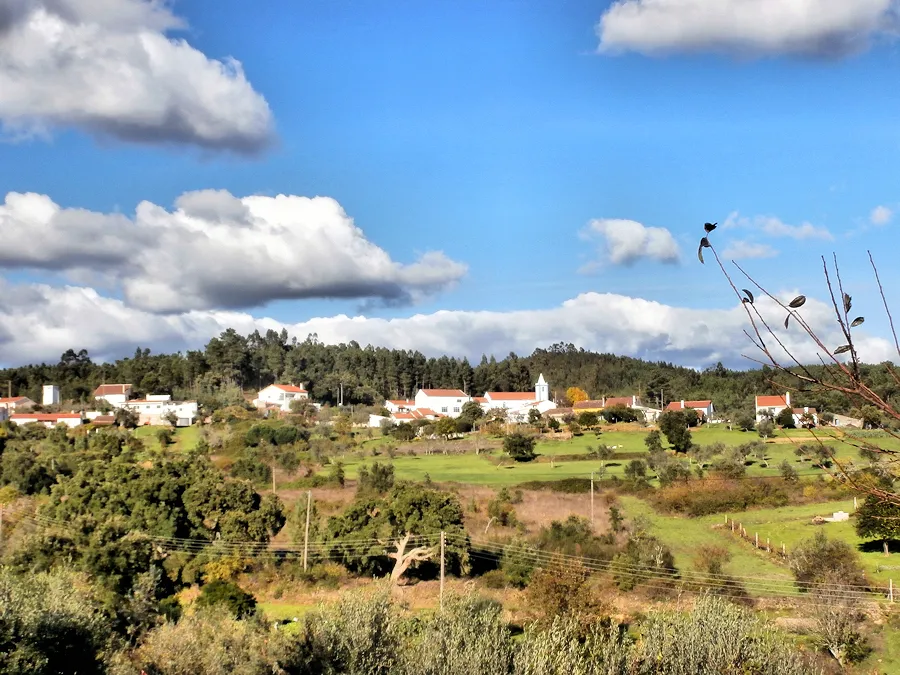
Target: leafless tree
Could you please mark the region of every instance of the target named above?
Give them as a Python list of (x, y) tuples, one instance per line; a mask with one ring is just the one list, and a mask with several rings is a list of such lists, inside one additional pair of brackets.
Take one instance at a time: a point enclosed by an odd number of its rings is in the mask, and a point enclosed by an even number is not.
[[(900, 411), (876, 392), (861, 371), (854, 331), (866, 321), (863, 316), (852, 317), (852, 296), (845, 291), (836, 254), (830, 263), (822, 256), (824, 283), (834, 311), (835, 323), (843, 337), (843, 343), (836, 346), (826, 345), (823, 336), (805, 319), (801, 309), (808, 299), (802, 294), (787, 302), (768, 290), (735, 261), (730, 263), (754, 291), (739, 287), (732, 272), (724, 264), (709, 237), (716, 228), (716, 223), (706, 223), (698, 251), (698, 259), (704, 264), (704, 248), (712, 253), (719, 268), (746, 312), (750, 326), (743, 331), (755, 349), (755, 354), (743, 356), (760, 365), (766, 365), (783, 375), (788, 384), (770, 378), (772, 385), (785, 391), (802, 392), (836, 392), (846, 397), (854, 407), (873, 406), (887, 419), (900, 422)], [(892, 475), (896, 477), (900, 454), (859, 437), (854, 437), (827, 430), (810, 430), (817, 443), (817, 451), (826, 455), (834, 467), (832, 474), (835, 478), (846, 482), (859, 491), (890, 503), (900, 505), (900, 495), (851, 463), (836, 457), (831, 445), (822, 441), (848, 445), (876, 456)], [(797, 354), (773, 328), (772, 319), (764, 316), (757, 304), (757, 297), (766, 297), (785, 313), (784, 328), (798, 331), (815, 349), (819, 363), (815, 367), (800, 361)], [(897, 354), (900, 358), (900, 346), (890, 307), (872, 253), (867, 252)], [(882, 364), (893, 381), (900, 387), (900, 375), (892, 363)], [(900, 434), (889, 428), (884, 431), (900, 441)]]

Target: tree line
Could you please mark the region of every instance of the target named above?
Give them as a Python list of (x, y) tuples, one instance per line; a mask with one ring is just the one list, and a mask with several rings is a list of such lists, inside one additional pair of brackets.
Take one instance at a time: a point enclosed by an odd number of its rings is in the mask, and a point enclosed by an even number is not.
[[(254, 391), (276, 382), (303, 383), (314, 400), (330, 404), (343, 403), (373, 405), (385, 398), (412, 398), (419, 388), (459, 388), (474, 396), (489, 391), (531, 391), (541, 372), (551, 384), (554, 399), (565, 405), (567, 388), (578, 387), (594, 398), (635, 394), (641, 396), (645, 405), (657, 406), (679, 400), (712, 399), (721, 413), (753, 409), (753, 396), (780, 393), (779, 383), (789, 383), (786, 375), (769, 368), (734, 370), (717, 363), (701, 371), (662, 362), (650, 362), (624, 356), (595, 353), (563, 342), (535, 350), (529, 357), (511, 353), (501, 360), (485, 354), (475, 366), (465, 359), (447, 356), (427, 357), (419, 351), (363, 346), (354, 341), (332, 345), (322, 343), (314, 333), (302, 341), (275, 330), (243, 336), (231, 328), (211, 339), (203, 349), (171, 354), (151, 354), (150, 350), (138, 348), (133, 356), (106, 363), (94, 363), (86, 350), (68, 349), (55, 364), (28, 365), (0, 370), (0, 387), (6, 383), (14, 395), (25, 395), (40, 403), (42, 385), (58, 384), (63, 400), (91, 402), (93, 390), (101, 383), (132, 383), (137, 393), (169, 393), (178, 398), (197, 399), (209, 409), (241, 401), (246, 391)], [(845, 396), (825, 391), (795, 393), (793, 403), (848, 415), (856, 405)], [(862, 365), (867, 379), (884, 400), (900, 402), (900, 387), (884, 365)]]

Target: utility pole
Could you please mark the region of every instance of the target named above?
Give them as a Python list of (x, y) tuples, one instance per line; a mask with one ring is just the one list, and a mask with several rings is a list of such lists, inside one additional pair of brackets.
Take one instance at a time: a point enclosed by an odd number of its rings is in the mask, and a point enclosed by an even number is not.
[(440, 554), (441, 558), (440, 563), (440, 609), (443, 609), (444, 586), (445, 580), (445, 533), (442, 529), (440, 536)]
[(308, 543), (310, 522), (311, 500), (311, 491), (308, 491), (308, 496), (306, 514), (303, 559), (303, 568), (305, 572), (307, 570), (308, 552)]
[(591, 473), (590, 498), (590, 512), (591, 524), (592, 530), (594, 525), (594, 472)]
[(344, 398), (343, 393), (343, 384), (341, 381), (339, 384), (340, 389), (339, 400), (339, 407), (343, 407), (344, 403), (343, 402)]

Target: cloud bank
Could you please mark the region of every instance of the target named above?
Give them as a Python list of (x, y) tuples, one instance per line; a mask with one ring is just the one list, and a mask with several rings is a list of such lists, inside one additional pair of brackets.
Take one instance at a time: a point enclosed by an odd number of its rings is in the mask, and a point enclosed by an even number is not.
[(121, 289), (126, 305), (145, 312), (182, 313), (194, 310), (250, 308), (283, 299), (330, 298), (373, 300), (395, 305), (412, 303), (450, 287), (465, 275), (467, 267), (438, 251), (427, 252), (411, 264), (401, 264), (367, 238), (334, 198), (285, 195), (236, 197), (225, 191), (206, 190), (182, 194), (171, 211), (145, 200), (137, 206), (134, 217), (59, 207), (47, 195), (9, 193), (0, 209), (0, 230), (5, 238), (0, 251), (0, 269), (39, 269), (60, 272), (75, 280), (98, 274)]
[(214, 60), (180, 39), (170, 38), (169, 32), (186, 27), (162, 0), (1, 0), (0, 5), (0, 121), (7, 133), (19, 136), (45, 135), (54, 128), (76, 128), (98, 136), (132, 142), (184, 145), (249, 154), (264, 150), (272, 141), (273, 121), (267, 101), (251, 87), (237, 59)]
[(875, 37), (888, 33), (895, 27), (897, 3), (893, 0), (616, 0), (603, 15), (596, 29), (600, 42), (600, 51), (608, 53), (631, 51), (652, 55), (675, 53), (710, 52), (741, 56), (789, 55), (824, 58), (842, 57), (865, 49)]
[[(443, 311), (392, 319), (341, 316), (318, 318), (292, 324), (230, 311), (192, 311), (181, 314), (160, 316), (128, 306), (120, 300), (102, 297), (93, 289), (74, 286), (59, 288), (38, 284), (13, 285), (0, 280), (0, 364), (7, 365), (56, 360), (68, 348), (87, 348), (96, 361), (131, 354), (136, 346), (149, 347), (158, 352), (200, 347), (229, 326), (242, 333), (284, 329), (301, 340), (313, 332), (325, 343), (357, 342), (395, 348), (419, 350), (429, 355), (449, 354), (477, 359), (484, 353), (504, 355), (512, 351), (523, 354), (562, 340), (592, 350), (703, 367), (720, 361), (735, 368), (751, 365), (740, 353), (753, 354), (753, 348), (742, 332), (748, 324), (744, 309), (736, 303), (731, 308), (707, 310), (688, 309), (615, 294), (585, 293), (550, 309), (503, 312), (479, 311)], [(820, 330), (827, 344), (839, 344), (843, 341), (833, 326), (833, 310), (828, 305), (811, 298), (803, 310), (804, 317)], [(860, 357), (874, 363), (892, 355), (890, 345), (884, 340), (857, 333)], [(797, 329), (779, 331), (779, 336), (802, 360), (816, 361), (816, 351)], [(758, 306), (773, 319), (770, 325), (780, 326), (782, 313), (762, 298)]]

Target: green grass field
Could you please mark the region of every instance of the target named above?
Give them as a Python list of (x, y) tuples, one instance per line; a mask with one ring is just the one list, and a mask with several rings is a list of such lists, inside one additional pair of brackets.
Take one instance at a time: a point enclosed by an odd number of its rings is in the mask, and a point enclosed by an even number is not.
[[(176, 428), (173, 445), (169, 448), (179, 451), (188, 451), (196, 447), (200, 439), (200, 428), (195, 426)], [(140, 427), (134, 430), (134, 435), (139, 438), (142, 438), (148, 450), (158, 451), (160, 448), (156, 435), (159, 430), (167, 427), (149, 425)]]
[[(402, 453), (391, 459), (385, 456), (345, 460), (346, 477), (356, 479), (359, 467), (377, 461), (393, 463), (397, 479), (422, 481), (427, 473), (433, 481), (503, 486), (530, 481), (549, 481), (575, 477), (588, 478), (592, 472), (600, 472), (602, 461), (588, 456), (589, 449), (602, 444), (615, 448), (615, 452), (648, 454), (644, 442), (647, 430), (611, 431), (602, 431), (599, 436), (591, 432), (570, 439), (556, 440), (546, 434), (536, 444), (538, 459), (529, 463), (497, 462), (504, 457), (501, 450), (476, 455), (471, 453), (419, 455), (413, 457)], [(754, 463), (746, 469), (749, 476), (779, 476), (782, 461), (787, 460), (802, 477), (816, 477), (824, 472), (812, 466), (811, 460), (798, 458), (794, 451), (801, 443), (814, 441), (811, 433), (804, 430), (781, 432), (775, 441), (767, 443), (766, 462), (753, 458)], [(755, 433), (735, 431), (720, 427), (706, 427), (693, 431), (694, 444), (705, 445), (720, 442), (731, 447), (760, 439)], [(622, 476), (629, 459), (614, 459), (606, 463), (605, 477)], [(366, 441), (360, 448), (366, 452), (386, 442), (379, 438)], [(856, 449), (846, 446), (837, 452), (846, 459)], [(448, 447), (453, 447), (454, 441), (447, 441)], [(584, 459), (572, 459), (578, 455), (584, 455)], [(567, 459), (553, 460), (564, 455)]]
[[(827, 537), (844, 541), (859, 551), (861, 561), (871, 580), (885, 586), (892, 577), (896, 583), (900, 583), (900, 547), (892, 555), (885, 557), (877, 541), (860, 549), (865, 542), (856, 535), (853, 518), (849, 521), (814, 525), (811, 521), (814, 516), (828, 516), (837, 511), (853, 512), (853, 500), (846, 500), (798, 506), (748, 511), (733, 515), (734, 519), (740, 521), (751, 536), (758, 532), (761, 539), (769, 538), (774, 547), (780, 547), (783, 542), (789, 552), (801, 542), (812, 537), (819, 531), (823, 531)], [(701, 518), (700, 521), (710, 522), (710, 518)], [(717, 516), (717, 520), (721, 521), (723, 517)]]
[[(619, 500), (627, 518), (644, 517), (650, 524), (651, 533), (655, 535), (671, 549), (679, 569), (697, 571), (696, 558), (698, 548), (705, 545), (723, 547), (729, 551), (731, 558), (724, 568), (727, 573), (735, 576), (762, 577), (791, 582), (793, 577), (787, 568), (758, 553), (752, 548), (713, 525), (724, 521), (724, 516), (715, 516), (715, 523), (708, 519), (695, 519), (657, 514), (646, 502), (632, 496), (621, 496)], [(755, 594), (751, 587), (750, 594)]]

